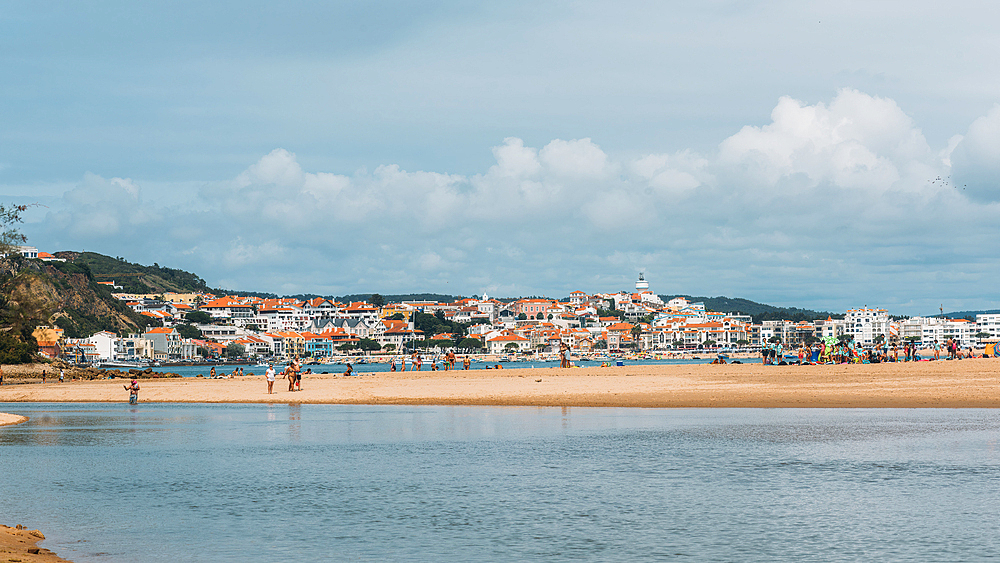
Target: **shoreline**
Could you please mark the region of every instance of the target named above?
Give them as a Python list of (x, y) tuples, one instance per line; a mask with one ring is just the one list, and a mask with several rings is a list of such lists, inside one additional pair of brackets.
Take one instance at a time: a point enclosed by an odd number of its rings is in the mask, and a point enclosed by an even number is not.
[[(1000, 360), (979, 359), (882, 364), (865, 364), (764, 366), (760, 364), (701, 364), (579, 368), (531, 368), (503, 370), (392, 372), (361, 373), (352, 377), (312, 374), (303, 379), (303, 391), (288, 392), (286, 380), (277, 379), (274, 394), (268, 396), (262, 375), (230, 379), (141, 379), (140, 403), (223, 403), (366, 404), (573, 407), (705, 408), (1000, 408)], [(85, 380), (71, 382), (8, 386), (0, 387), (0, 402), (128, 403), (120, 380)]]

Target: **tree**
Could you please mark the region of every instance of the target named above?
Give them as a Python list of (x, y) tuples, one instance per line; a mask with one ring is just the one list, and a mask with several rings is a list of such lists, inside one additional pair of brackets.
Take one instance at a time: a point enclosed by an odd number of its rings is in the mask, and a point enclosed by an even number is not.
[(642, 329), (641, 325), (635, 324), (630, 331), (633, 338), (633, 345), (635, 349), (639, 349), (641, 339)]
[(370, 296), (370, 303), (375, 307), (381, 309), (385, 304), (384, 298), (381, 294), (375, 293)]
[(703, 342), (705, 348), (710, 348), (716, 346), (717, 342), (713, 340), (710, 339)]
[(473, 338), (463, 338), (458, 344), (458, 348), (462, 349), (473, 350), (481, 349), (484, 347), (483, 343), (479, 339)]
[(203, 347), (198, 347), (196, 351), (197, 354), (203, 358), (208, 358), (211, 354), (209, 350), (207, 348)]
[(885, 335), (883, 334), (879, 334), (875, 336), (873, 341), (875, 345), (879, 345), (883, 343), (885, 340)]
[(520, 346), (516, 343), (512, 342), (510, 342), (505, 346), (505, 350), (510, 351), (515, 351), (519, 350)]
[(606, 340), (600, 340), (595, 343), (594, 348), (597, 349), (607, 349), (608, 345)]
[(396, 348), (396, 344), (392, 343), (389, 343), (385, 345), (384, 344), (383, 349), (388, 352), (394, 351)]
[(992, 335), (989, 333), (980, 331), (975, 334), (975, 337), (981, 341), (982, 339), (990, 337)]
[(518, 320), (527, 320), (527, 316), (526, 314), (522, 312), (515, 318)]
[(550, 321), (553, 320), (554, 317), (552, 313), (548, 314), (547, 319), (548, 320)]
[(774, 344), (780, 344), (781, 342), (781, 338), (775, 335), (768, 339), (768, 342)]
[(194, 323), (203, 324), (208, 324), (212, 322), (213, 318), (209, 314), (202, 311), (192, 311), (185, 314), (185, 319), (190, 322)]
[(25, 243), (27, 239), (15, 226), (23, 221), (21, 214), (29, 207), (26, 205), (0, 205), (0, 255), (15, 254), (16, 246)]
[(357, 346), (358, 348), (365, 351), (379, 351), (382, 347), (377, 341), (367, 338), (363, 338), (359, 340)]
[(854, 340), (854, 336), (850, 334), (843, 334), (838, 337), (838, 341), (842, 344), (846, 344)]
[(228, 344), (225, 350), (225, 353), (228, 358), (239, 358), (245, 356), (246, 352), (245, 348), (243, 345), (233, 342)]
[(179, 324), (174, 327), (182, 338), (188, 339), (201, 338), (203, 333), (197, 328), (189, 324)]
[(348, 352), (356, 348), (357, 347), (353, 344), (348, 342), (341, 345), (337, 347), (337, 349), (343, 352)]
[(255, 324), (246, 324), (244, 328), (251, 331), (257, 332), (261, 330), (259, 326)]
[(820, 341), (820, 339), (813, 335), (807, 335), (803, 340), (805, 344), (811, 346), (811, 345)]
[(740, 346), (746, 346), (750, 344), (751, 343), (747, 340), (745, 339), (741, 339), (736, 341), (736, 344)]
[(406, 320), (406, 317), (402, 314), (404, 313), (395, 313), (387, 318), (387, 320), (395, 320), (399, 321)]
[(544, 313), (540, 312), (535, 316), (536, 321), (537, 320), (543, 320), (544, 318)]

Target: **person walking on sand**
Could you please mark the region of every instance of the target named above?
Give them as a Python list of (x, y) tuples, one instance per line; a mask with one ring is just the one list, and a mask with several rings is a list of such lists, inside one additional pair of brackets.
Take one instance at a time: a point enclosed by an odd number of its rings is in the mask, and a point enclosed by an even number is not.
[(64, 370), (62, 367), (60, 370), (59, 381), (60, 383), (64, 382)]
[(265, 373), (265, 377), (267, 382), (267, 394), (273, 394), (273, 387), (275, 380), (275, 371), (273, 366), (269, 365)]
[(129, 391), (129, 404), (137, 404), (138, 400), (138, 393), (140, 389), (137, 380), (133, 379), (129, 385), (123, 386), (125, 390)]
[(401, 372), (406, 372), (407, 370), (407, 360), (405, 354), (401, 354)]

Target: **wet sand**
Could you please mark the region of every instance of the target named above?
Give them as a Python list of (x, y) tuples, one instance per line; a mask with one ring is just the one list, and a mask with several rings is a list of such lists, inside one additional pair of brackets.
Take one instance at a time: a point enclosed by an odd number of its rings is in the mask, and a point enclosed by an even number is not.
[(37, 530), (21, 529), (0, 525), (0, 561), (5, 561), (29, 563), (69, 563), (68, 560), (62, 559), (46, 549), (37, 547), (36, 543), (44, 539), (44, 535)]
[[(274, 395), (267, 395), (263, 376), (218, 380), (187, 378), (168, 380), (141, 380), (140, 402), (269, 403), (559, 406), (646, 407), (910, 407), (1000, 407), (1000, 360), (994, 358), (888, 364), (800, 366), (724, 365), (666, 365), (560, 369), (554, 368), (361, 374), (357, 376), (306, 375), (301, 392), (288, 392), (286, 380), (276, 380)], [(0, 402), (127, 402), (128, 394), (121, 379), (0, 386)]]

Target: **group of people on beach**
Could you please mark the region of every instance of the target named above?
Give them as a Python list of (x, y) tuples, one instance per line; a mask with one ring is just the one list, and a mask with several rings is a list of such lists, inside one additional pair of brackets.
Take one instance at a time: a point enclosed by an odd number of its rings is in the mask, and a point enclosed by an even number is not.
[[(411, 371), (422, 371), (423, 359), (419, 352), (413, 352), (408, 361), (406, 357), (401, 358), (399, 371), (406, 372), (408, 363)], [(448, 371), (454, 368), (457, 361), (457, 357), (453, 351), (449, 351), (444, 357), (439, 368), (437, 358), (432, 358), (431, 363), (431, 371), (438, 371), (443, 368), (444, 371)], [(463, 369), (466, 370), (470, 369), (471, 361), (469, 357), (465, 356), (463, 360)], [(393, 357), (390, 367), (390, 372), (396, 372), (397, 368), (396, 359)]]
[[(910, 341), (904, 342), (901, 350), (898, 344), (885, 342), (868, 349), (853, 340), (830, 342), (822, 341), (800, 345), (797, 350), (798, 362), (784, 360), (782, 345), (780, 341), (766, 344), (761, 351), (763, 365), (785, 365), (791, 363), (803, 365), (814, 364), (833, 364), (856, 363), (864, 364), (877, 363), (918, 361), (922, 359), (918, 352), (918, 343)], [(939, 360), (943, 347), (948, 352), (948, 359), (974, 358), (974, 350), (970, 347), (964, 352), (956, 340), (950, 338), (943, 346), (936, 339), (931, 347), (934, 353), (934, 359)]]
[[(289, 363), (281, 374), (283, 379), (287, 379), (289, 383), (288, 392), (302, 391), (301, 384), (303, 375), (312, 374), (311, 369), (307, 369), (303, 374), (299, 360), (297, 357)], [(273, 365), (269, 365), (264, 375), (267, 383), (267, 394), (273, 394), (273, 388), (276, 377), (276, 372)], [(350, 364), (348, 364), (349, 369), (350, 371)]]

